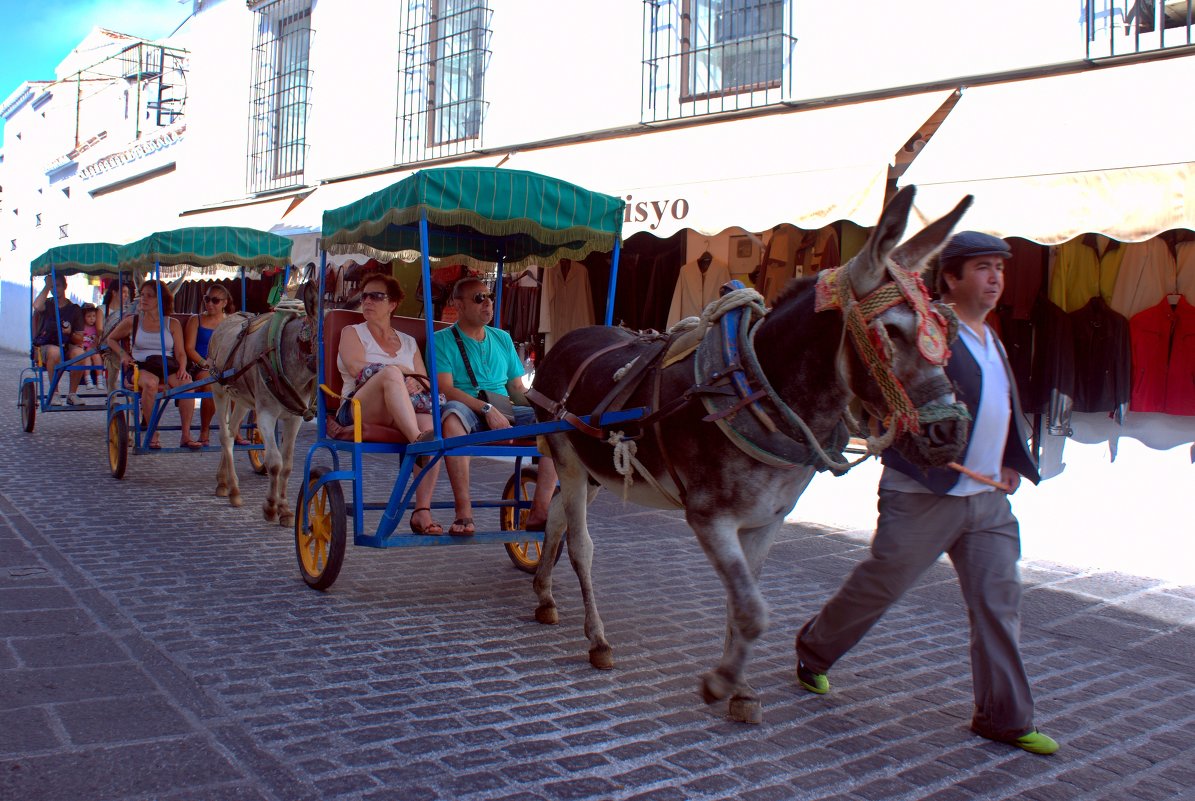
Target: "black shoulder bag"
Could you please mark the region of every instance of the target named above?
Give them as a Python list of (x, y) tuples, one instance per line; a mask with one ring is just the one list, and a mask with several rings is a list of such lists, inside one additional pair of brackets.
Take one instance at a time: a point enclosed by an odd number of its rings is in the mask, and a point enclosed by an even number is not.
[(472, 384), (478, 388), (478, 398), (487, 403), (491, 404), (503, 414), (512, 426), (515, 421), (513, 403), (509, 396), (499, 393), (481, 390), (468, 358), (462, 338), (457, 327), (453, 325), (451, 329), (461, 354), (466, 371)]

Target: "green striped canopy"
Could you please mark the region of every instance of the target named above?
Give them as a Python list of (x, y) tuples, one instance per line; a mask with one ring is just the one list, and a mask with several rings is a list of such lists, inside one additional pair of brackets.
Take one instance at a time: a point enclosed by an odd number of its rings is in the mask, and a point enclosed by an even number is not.
[(151, 270), (156, 262), (163, 266), (172, 265), (206, 266), (223, 265), (246, 267), (284, 266), (289, 263), (292, 241), (285, 237), (248, 228), (234, 227), (192, 227), (154, 233), (120, 248), (120, 268), (125, 269)]
[(85, 273), (91, 275), (116, 272), (118, 268), (120, 247), (113, 244), (95, 242), (97, 243), (77, 243), (53, 247), (31, 261), (31, 277), (48, 275), (52, 266), (57, 274)]
[(493, 263), (501, 259), (509, 266), (527, 263), (553, 262), (559, 258), (581, 259), (592, 252), (610, 252), (621, 235), (623, 219), (623, 199), (590, 191), (558, 179), (530, 172), (489, 167), (461, 167), (425, 169), (344, 207), (323, 212), (321, 245), (328, 253), (362, 253), (386, 262), (396, 258), (410, 262), (420, 250), (419, 219), (426, 211), (429, 227), (429, 257), (479, 264)]

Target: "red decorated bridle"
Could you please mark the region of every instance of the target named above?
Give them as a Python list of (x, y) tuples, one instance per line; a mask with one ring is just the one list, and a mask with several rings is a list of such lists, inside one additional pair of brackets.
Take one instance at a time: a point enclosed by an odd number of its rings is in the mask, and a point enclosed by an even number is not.
[(902, 303), (907, 304), (914, 313), (917, 321), (917, 347), (922, 356), (932, 365), (945, 366), (950, 356), (947, 318), (933, 306), (920, 274), (888, 262), (887, 271), (891, 279), (860, 300), (856, 297), (845, 266), (821, 272), (816, 283), (815, 311), (840, 310), (856, 352), (878, 384), (889, 409), (889, 415), (882, 423), (894, 436), (902, 433), (918, 434), (922, 431), (918, 411), (893, 369), (893, 346), (882, 324), (872, 322), (887, 310)]

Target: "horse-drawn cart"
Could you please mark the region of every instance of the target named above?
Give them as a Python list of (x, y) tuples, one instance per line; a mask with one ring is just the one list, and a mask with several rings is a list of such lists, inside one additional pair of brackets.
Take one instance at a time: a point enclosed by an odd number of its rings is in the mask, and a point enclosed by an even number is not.
[[(88, 402), (94, 399), (102, 399), (103, 393), (97, 390), (85, 390), (78, 394), (80, 402), (66, 405), (53, 405), (53, 389), (71, 373), (91, 370), (90, 358), (103, 352), (99, 342), (72, 358), (66, 358), (70, 334), (64, 339), (56, 288), (46, 296), (46, 305), (42, 314), (56, 316), (56, 338), (39, 342), (35, 327), (33, 307), (31, 302), (31, 364), (21, 372), (18, 394), (23, 430), (30, 433), (34, 430), (37, 412), (93, 411), (103, 409), (104, 404)], [(118, 273), (119, 247), (108, 243), (80, 243), (51, 248), (32, 261), (30, 295), (34, 295), (36, 279), (43, 276), (55, 288), (59, 278), (72, 274), (109, 275)], [(49, 371), (42, 358), (42, 345), (56, 346), (62, 358)]]
[[(247, 228), (219, 227), (197, 227), (158, 232), (119, 248), (119, 266), (122, 272), (157, 281), (158, 319), (165, 320), (161, 288), (164, 268), (178, 274), (215, 267), (233, 268), (240, 271), (243, 287), (246, 271), (270, 267), (288, 267), (292, 242), (287, 238)], [(155, 397), (149, 419), (143, 419), (137, 369), (127, 387), (123, 381), (110, 392), (107, 404), (107, 447), (111, 474), (118, 479), (124, 477), (129, 453), (136, 455), (191, 452), (197, 449), (180, 447), (150, 447), (155, 434), (164, 430), (180, 430), (181, 426), (162, 424), (163, 413), (176, 401), (198, 401), (212, 396), (208, 387), (219, 375), (171, 388), (162, 381), (162, 391)], [(264, 467), (260, 437), (250, 425), (245, 431), (246, 436), (254, 439), (253, 444), (235, 446), (247, 452), (254, 470), (260, 473)], [(159, 335), (161, 363), (167, 365), (169, 354), (164, 336)], [(184, 326), (186, 315), (174, 314)]]
[[(352, 519), (354, 545), (389, 547), (503, 543), (516, 566), (531, 573), (546, 554), (540, 554), (541, 533), (522, 530), (530, 505), (528, 489), (535, 481), (536, 436), (568, 427), (567, 423), (547, 422), (444, 439), (441, 428), (438, 387), (432, 383), (435, 441), (408, 443), (396, 430), (362, 426), (358, 418), (348, 431), (329, 424), (329, 414), (335, 412), (340, 386), (335, 365), (340, 332), (345, 325), (362, 320), (359, 314), (338, 310), (319, 316), (318, 437), (306, 458), (295, 518), (296, 547), (301, 574), (308, 585), (319, 590), (332, 586), (342, 566), (347, 538), (347, 520)], [(623, 201), (539, 174), (493, 168), (462, 167), (424, 170), (345, 207), (325, 212), (323, 217), (321, 283), (328, 253), (361, 253), (383, 261), (421, 259), (425, 309), (430, 309), (431, 264), (461, 264), (497, 270), (496, 290), (501, 292), (503, 269), (533, 264), (552, 266), (561, 258), (579, 260), (594, 252), (611, 252), (611, 277), (606, 322), (610, 323), (623, 217)], [(433, 462), (447, 455), (500, 457), (512, 460), (514, 469), (500, 500), (474, 500), (474, 507), (498, 509), (498, 527), (464, 536), (397, 533), (398, 523), (409, 508), (421, 473), (416, 472), (417, 460)], [(398, 474), (387, 501), (367, 501), (364, 496), (363, 460), (366, 455), (389, 455), (399, 460)], [(393, 326), (414, 337), (422, 350), (433, 383), (437, 372), (432, 336), (437, 325), (427, 314), (424, 319), (393, 318)], [(373, 534), (366, 530), (365, 512), (382, 512)], [(331, 457), (330, 468), (315, 465), (320, 452)], [(621, 419), (632, 419), (638, 410), (620, 412)], [(350, 503), (346, 504), (342, 482), (348, 482)], [(432, 508), (452, 508), (452, 502), (436, 502)]]

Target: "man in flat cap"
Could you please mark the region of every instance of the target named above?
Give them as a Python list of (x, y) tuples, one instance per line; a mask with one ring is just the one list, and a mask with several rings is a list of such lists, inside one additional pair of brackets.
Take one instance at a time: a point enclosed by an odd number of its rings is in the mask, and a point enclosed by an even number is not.
[(971, 729), (985, 738), (1008, 743), (1035, 754), (1053, 754), (1059, 744), (1035, 728), (1033, 701), (1019, 646), (1021, 585), (1017, 564), (1020, 556), (1019, 527), (1007, 497), (1017, 490), (1021, 477), (1039, 482), (1035, 461), (1026, 444), (1028, 432), (1007, 358), (996, 334), (985, 324), (985, 316), (997, 305), (1004, 287), (1004, 266), (1011, 253), (1004, 239), (968, 230), (952, 237), (939, 257), (938, 289), (944, 302), (952, 305), (961, 325), (946, 371), (973, 420), (961, 462), (964, 470), (940, 469), (920, 470), (890, 450), (883, 455), (884, 468), (879, 485), (879, 517), (869, 557), (856, 566), (839, 590), (801, 630), (797, 638), (798, 682), (808, 691), (824, 695), (830, 688), (827, 672), (943, 553), (948, 554), (956, 570), (971, 624), (970, 649), (974, 702)]

